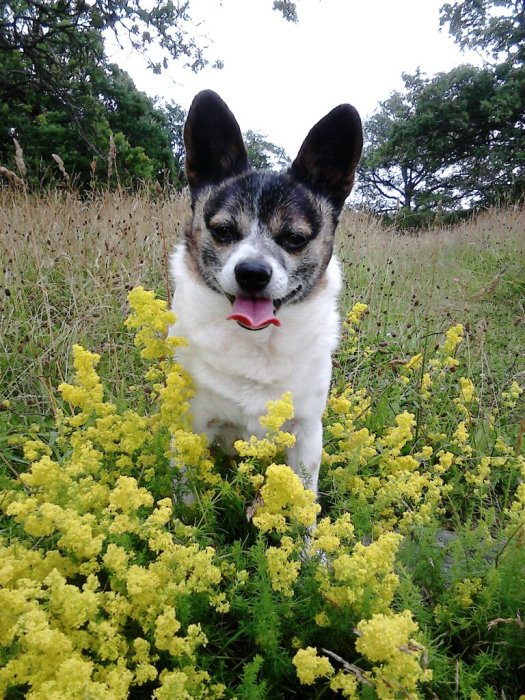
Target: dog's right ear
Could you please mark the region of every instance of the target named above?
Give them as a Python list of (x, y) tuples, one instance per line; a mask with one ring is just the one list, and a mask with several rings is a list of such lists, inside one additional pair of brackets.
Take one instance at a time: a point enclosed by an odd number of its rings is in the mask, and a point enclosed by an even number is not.
[(197, 94), (191, 105), (184, 128), (184, 138), (186, 153), (185, 170), (192, 197), (192, 206), (200, 189), (206, 185), (215, 184), (226, 178), (239, 174), (249, 169), (248, 157), (239, 126), (234, 116), (224, 101), (214, 91), (206, 90)]

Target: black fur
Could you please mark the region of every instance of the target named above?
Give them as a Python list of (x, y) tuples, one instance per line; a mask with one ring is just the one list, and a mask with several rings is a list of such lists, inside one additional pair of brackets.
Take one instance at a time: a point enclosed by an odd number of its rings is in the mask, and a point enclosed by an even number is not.
[(306, 185), (314, 192), (327, 197), (338, 215), (353, 185), (355, 171), (361, 155), (363, 143), (362, 126), (358, 112), (350, 105), (344, 104), (335, 108), (312, 128), (301, 147), (298, 155), (291, 167), (290, 172), (299, 181)]
[(210, 89), (199, 93), (194, 99), (189, 111), (184, 130), (184, 138), (186, 150), (186, 173), (192, 196), (192, 206), (202, 186), (216, 184), (228, 177), (239, 174), (249, 168), (247, 153), (238, 124), (230, 110), (221, 98)]
[[(309, 188), (312, 192), (326, 197), (333, 206), (336, 218), (353, 186), (355, 171), (361, 155), (363, 143), (362, 126), (358, 112), (348, 103), (335, 108), (311, 129), (289, 171), (293, 179)], [(190, 108), (184, 130), (186, 153), (186, 173), (192, 196), (192, 205), (205, 185), (215, 185), (226, 179), (246, 172), (249, 168), (247, 153), (237, 121), (223, 100), (211, 90), (206, 90), (196, 96)]]

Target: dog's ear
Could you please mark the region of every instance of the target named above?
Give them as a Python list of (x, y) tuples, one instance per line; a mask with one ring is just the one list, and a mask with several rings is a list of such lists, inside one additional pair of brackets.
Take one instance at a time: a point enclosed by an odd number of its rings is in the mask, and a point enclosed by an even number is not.
[(292, 176), (315, 192), (324, 195), (333, 206), (338, 216), (348, 195), (353, 187), (355, 171), (361, 155), (363, 144), (363, 135), (361, 122), (358, 112), (350, 104), (342, 104), (332, 110), (311, 129), (290, 169)]
[(200, 188), (209, 184), (215, 184), (228, 177), (241, 173), (249, 168), (247, 153), (238, 123), (226, 104), (214, 91), (206, 90), (197, 94), (191, 105), (184, 128), (184, 138), (186, 153), (185, 169), (193, 201)]

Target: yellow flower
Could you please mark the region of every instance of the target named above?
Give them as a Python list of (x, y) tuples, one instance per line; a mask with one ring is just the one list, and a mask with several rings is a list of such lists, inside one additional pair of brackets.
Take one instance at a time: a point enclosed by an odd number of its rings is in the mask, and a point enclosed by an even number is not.
[(399, 455), (402, 449), (413, 436), (412, 431), (416, 424), (415, 415), (406, 411), (395, 417), (396, 427), (390, 428), (386, 431), (385, 435), (380, 440), (381, 444), (389, 449), (391, 456), (395, 456)]
[(428, 680), (431, 676), (431, 672), (423, 669), (419, 663), (424, 649), (410, 637), (418, 631), (418, 626), (412, 619), (410, 611), (406, 610), (400, 614), (375, 614), (368, 620), (361, 620), (357, 626), (358, 639), (356, 643), (356, 650), (365, 656), (373, 663), (377, 664), (367, 676), (375, 687), (378, 697), (382, 700), (390, 700), (392, 696), (392, 688), (404, 694), (409, 695), (416, 690), (417, 686), (421, 681)]
[(466, 578), (462, 581), (455, 583), (454, 590), (455, 597), (459, 605), (462, 609), (466, 609), (473, 604), (473, 597), (482, 589), (482, 583), (481, 578), (477, 577), (473, 579)]
[(350, 515), (346, 513), (333, 522), (327, 517), (320, 520), (312, 534), (309, 550), (310, 555), (313, 556), (319, 552), (330, 554), (337, 552), (343, 543), (351, 541), (354, 537), (354, 529), (350, 519)]
[(357, 679), (352, 675), (339, 670), (330, 682), (330, 688), (335, 691), (339, 691), (343, 697), (352, 699), (353, 698), (357, 698)]
[(440, 348), (441, 354), (446, 357), (452, 355), (463, 338), (464, 328), (462, 324), (458, 324), (448, 329), (445, 335), (445, 341)]
[(324, 656), (317, 656), (317, 650), (313, 647), (309, 646), (304, 649), (300, 649), (295, 655), (292, 662), (296, 668), (298, 678), (302, 685), (312, 685), (318, 678), (332, 675), (334, 670), (328, 659)]
[[(173, 352), (174, 342), (166, 340), (169, 327), (175, 323), (176, 318), (172, 311), (167, 310), (167, 305), (165, 301), (156, 298), (153, 292), (145, 290), (140, 286), (133, 289), (128, 295), (128, 301), (133, 310), (132, 314), (126, 319), (125, 324), (128, 328), (137, 330), (135, 338), (135, 345), (142, 348), (141, 355), (144, 359), (160, 359), (168, 356)], [(177, 338), (176, 344), (182, 344)]]
[(118, 479), (114, 488), (111, 492), (109, 498), (109, 505), (111, 510), (119, 510), (124, 513), (132, 513), (142, 506), (151, 506), (153, 502), (153, 498), (147, 489), (139, 487), (136, 480), (133, 477), (121, 476)]
[(348, 313), (346, 319), (347, 323), (353, 326), (358, 326), (368, 309), (367, 305), (361, 302), (357, 302)]
[(474, 385), (470, 379), (463, 377), (459, 377), (460, 391), (460, 395), (456, 401), (459, 401), (465, 404), (471, 403), (475, 398), (475, 389)]
[(283, 537), (281, 541), (280, 547), (269, 547), (265, 553), (267, 562), (268, 571), (272, 587), (275, 591), (279, 591), (285, 596), (289, 597), (293, 596), (293, 590), (292, 586), (299, 574), (300, 568), (300, 562), (290, 558), (296, 549), (294, 542), (290, 537)]
[(95, 368), (100, 361), (100, 355), (88, 351), (79, 345), (73, 345), (73, 361), (76, 372), (74, 385), (63, 383), (59, 385), (58, 389), (61, 393), (64, 400), (70, 403), (73, 407), (80, 408), (85, 414), (101, 412), (103, 403), (103, 388)]
[(313, 524), (320, 509), (313, 492), (306, 489), (298, 476), (288, 466), (272, 464), (266, 469), (266, 480), (260, 491), (263, 505), (259, 506), (252, 522), (263, 532), (273, 529), (284, 532), (288, 527), (286, 520), (295, 521), (306, 527)]
[(430, 373), (425, 372), (421, 379), (420, 394), (423, 399), (427, 400), (431, 398), (431, 394), (430, 389), (432, 386), (432, 379)]
[(287, 421), (293, 419), (294, 415), (294, 410), (292, 396), (291, 392), (287, 392), (282, 395), (280, 399), (276, 401), (269, 401), (267, 405), (267, 415), (260, 418), (260, 422), (261, 426), (272, 432), (277, 432), (283, 425)]

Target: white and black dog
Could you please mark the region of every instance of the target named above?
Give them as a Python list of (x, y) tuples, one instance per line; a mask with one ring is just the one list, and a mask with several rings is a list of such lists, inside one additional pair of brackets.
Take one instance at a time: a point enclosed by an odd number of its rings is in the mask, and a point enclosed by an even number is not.
[(309, 488), (316, 492), (322, 448), (322, 419), (331, 377), (331, 357), (339, 337), (338, 297), (341, 285), (340, 267), (332, 252), (336, 226), (344, 203), (351, 190), (362, 149), (362, 125), (357, 111), (346, 103), (335, 108), (311, 129), (290, 169), (282, 173), (251, 170), (238, 123), (224, 101), (213, 91), (203, 91), (194, 98), (185, 125), (186, 173), (190, 189), (193, 218), (172, 258), (172, 271), (176, 286), (172, 307), (178, 318), (172, 333), (186, 337), (190, 346), (177, 352), (180, 361), (194, 379), (195, 394), (192, 400), (193, 429), (228, 447), (234, 439), (264, 434), (258, 418), (266, 413), (267, 401), (278, 399), (285, 391), (292, 391), (296, 417), (286, 428), (296, 435), (296, 445), (288, 452), (288, 462)]

